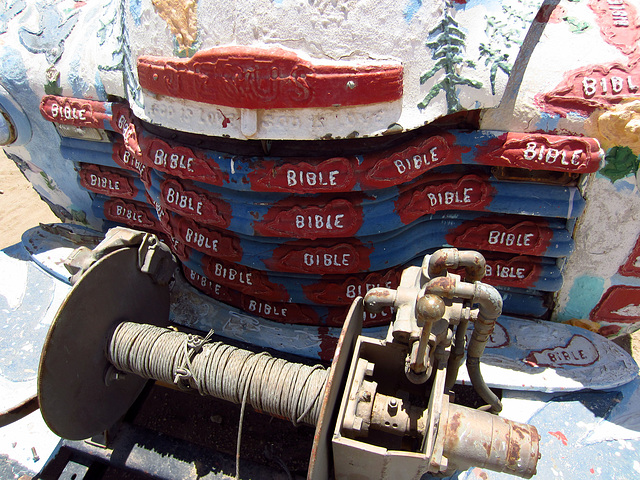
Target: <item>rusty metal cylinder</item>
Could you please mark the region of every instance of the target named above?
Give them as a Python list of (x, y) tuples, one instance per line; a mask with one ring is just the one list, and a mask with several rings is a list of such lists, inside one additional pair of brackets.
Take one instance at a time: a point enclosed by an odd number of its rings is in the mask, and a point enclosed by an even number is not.
[(450, 403), (448, 420), (443, 431), (445, 436), (444, 443), (443, 455), (448, 458), (449, 465), (454, 465), (459, 469), (475, 466), (530, 479), (536, 472), (537, 462), (540, 457), (539, 446), (540, 436), (534, 426), (516, 422), (481, 411)]
[(400, 398), (377, 393), (374, 400), (370, 425), (371, 429), (382, 431), (398, 436), (424, 436), (426, 427), (425, 425), (424, 410), (418, 407), (412, 406), (408, 400)]

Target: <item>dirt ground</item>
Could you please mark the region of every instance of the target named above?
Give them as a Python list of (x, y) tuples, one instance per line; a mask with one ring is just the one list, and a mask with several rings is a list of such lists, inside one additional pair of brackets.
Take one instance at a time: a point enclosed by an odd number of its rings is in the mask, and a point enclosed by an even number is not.
[(0, 250), (21, 241), (21, 236), (23, 232), (41, 223), (50, 223), (59, 221), (46, 204), (41, 199), (13, 162), (6, 157), (0, 150)]
[[(0, 249), (20, 242), (22, 233), (28, 229), (42, 223), (50, 223), (59, 221), (49, 208), (40, 198), (12, 161), (7, 158), (0, 150)], [(633, 335), (621, 337), (615, 341), (632, 354), (640, 364), (640, 330)]]

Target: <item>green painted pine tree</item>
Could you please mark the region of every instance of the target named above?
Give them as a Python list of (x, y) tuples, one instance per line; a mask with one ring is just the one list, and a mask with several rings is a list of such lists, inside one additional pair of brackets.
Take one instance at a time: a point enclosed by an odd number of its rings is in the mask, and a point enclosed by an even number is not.
[(490, 39), (490, 43), (481, 43), (479, 47), (479, 57), (485, 59), (485, 65), (490, 67), (490, 82), (493, 96), (495, 94), (496, 78), (499, 70), (509, 77), (511, 73), (512, 63), (507, 52), (513, 45), (521, 45), (531, 23), (539, 8), (539, 0), (511, 0), (502, 5), (502, 16), (485, 16), (486, 24), (485, 32)]
[(509, 55), (505, 53), (502, 53), (498, 50), (484, 44), (480, 44), (479, 48), (480, 52), (480, 58), (485, 57), (485, 65), (488, 66), (491, 64), (490, 71), (490, 82), (493, 96), (495, 93), (495, 86), (498, 69), (504, 72), (508, 77), (511, 72), (511, 66), (509, 62)]
[(450, 13), (452, 7), (448, 2), (442, 20), (434, 29), (429, 32), (429, 40), (425, 44), (427, 48), (433, 51), (432, 58), (436, 63), (431, 69), (421, 75), (419, 84), (424, 84), (438, 73), (442, 71), (442, 76), (418, 105), (420, 109), (426, 108), (433, 99), (442, 91), (445, 95), (448, 113), (453, 113), (462, 109), (458, 97), (458, 86), (467, 86), (478, 89), (482, 88), (483, 84), (481, 82), (464, 77), (458, 72), (461, 66), (475, 67), (475, 63), (464, 59), (465, 43), (466, 36)]

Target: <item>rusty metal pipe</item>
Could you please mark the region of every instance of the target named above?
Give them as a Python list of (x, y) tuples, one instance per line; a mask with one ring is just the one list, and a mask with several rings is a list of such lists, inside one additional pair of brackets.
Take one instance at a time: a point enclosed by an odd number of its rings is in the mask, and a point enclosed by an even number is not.
[(466, 365), (468, 374), (476, 392), (487, 402), (491, 405), (491, 410), (495, 413), (502, 411), (502, 405), (499, 398), (488, 388), (482, 376), (480, 369), (480, 358), (484, 351), (487, 342), (495, 326), (497, 319), (502, 312), (503, 301), (501, 296), (497, 290), (493, 287), (479, 282), (475, 282), (476, 292), (471, 302), (479, 304), (479, 310), (478, 317), (474, 324), (474, 328), (468, 348)]
[(454, 385), (461, 365), (463, 361), (465, 350), (465, 336), (468, 324), (468, 320), (462, 320), (456, 328), (454, 343), (452, 351), (448, 361), (447, 371), (445, 383), (445, 389), (450, 390)]
[(425, 383), (431, 374), (432, 366), (431, 362), (427, 360), (429, 353), (429, 343), (430, 335), (433, 323), (441, 319), (445, 312), (445, 305), (442, 299), (438, 296), (430, 294), (426, 294), (418, 299), (416, 306), (416, 315), (421, 332), (415, 354), (411, 353), (411, 359), (407, 373), (408, 379), (414, 383)]
[(475, 322), (474, 330), (468, 347), (466, 364), (469, 376), (476, 392), (490, 405), (493, 412), (499, 412), (502, 408), (499, 398), (488, 388), (481, 375), (479, 361), (484, 351), (485, 346), (498, 318), (502, 311), (502, 298), (499, 293), (494, 287), (477, 281), (472, 284), (467, 282), (459, 282), (459, 276), (449, 275), (445, 277), (437, 277), (429, 281), (425, 287), (425, 293), (431, 293), (447, 298), (463, 298), (471, 300), (472, 304), (479, 304), (478, 318)]
[(369, 289), (364, 298), (364, 302), (368, 311), (372, 313), (379, 313), (386, 307), (391, 307), (395, 304), (397, 296), (397, 291), (392, 289), (380, 287)]
[(460, 298), (471, 299), (474, 297), (476, 290), (475, 285), (467, 282), (460, 282), (460, 277), (456, 275), (449, 275), (442, 277), (437, 277), (430, 280), (425, 286), (425, 294), (433, 294), (445, 298), (453, 299), (457, 297)]
[(443, 455), (448, 458), (449, 465), (455, 465), (459, 470), (475, 466), (530, 479), (536, 472), (537, 461), (540, 457), (539, 441), (540, 437), (535, 427), (489, 414), (485, 412), (454, 404), (449, 404), (449, 414), (446, 424), (443, 428), (444, 438)]
[(498, 318), (502, 314), (503, 301), (499, 292), (492, 286), (479, 282), (474, 282), (475, 291), (472, 300), (473, 304), (479, 304), (479, 309), (478, 318), (475, 322), (475, 326), (468, 349), (468, 357), (481, 357), (483, 353), (486, 344)]
[(445, 249), (440, 249), (431, 255), (425, 274), (429, 279), (446, 275), (450, 269), (465, 268), (466, 275), (466, 279), (471, 282), (479, 281), (485, 276), (486, 261), (481, 253), (474, 251), (459, 251), (454, 248), (449, 248)]

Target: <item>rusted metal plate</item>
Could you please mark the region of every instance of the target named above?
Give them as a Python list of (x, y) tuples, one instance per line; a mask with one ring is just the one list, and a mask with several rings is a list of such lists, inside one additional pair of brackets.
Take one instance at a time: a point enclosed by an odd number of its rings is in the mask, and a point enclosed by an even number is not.
[(38, 381), (38, 397), (42, 414), (47, 424), (54, 433), (68, 439), (83, 439), (104, 431), (122, 416), (139, 394), (147, 381), (133, 375), (128, 375), (109, 386), (105, 385), (105, 373), (109, 365), (104, 352), (107, 340), (112, 328), (124, 319), (159, 325), (167, 325), (169, 312), (169, 288), (154, 284), (150, 277), (138, 270), (137, 249), (122, 249), (105, 256), (90, 268), (73, 288), (63, 303), (47, 335), (40, 362)]
[(331, 469), (331, 462), (329, 442), (329, 437), (334, 427), (332, 423), (335, 418), (336, 408), (343, 391), (348, 369), (357, 337), (361, 333), (363, 325), (362, 320), (364, 312), (362, 297), (357, 297), (351, 306), (347, 314), (343, 325), (335, 352), (326, 384), (318, 423), (316, 428), (307, 476), (308, 480), (323, 480), (329, 477)]

